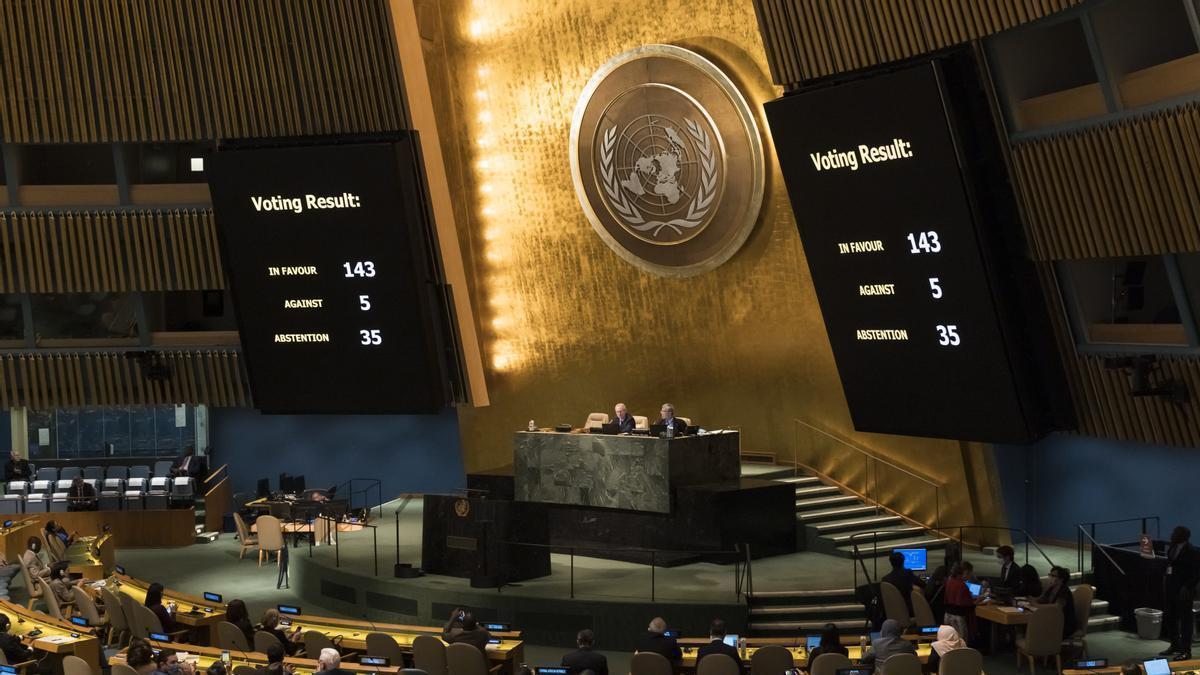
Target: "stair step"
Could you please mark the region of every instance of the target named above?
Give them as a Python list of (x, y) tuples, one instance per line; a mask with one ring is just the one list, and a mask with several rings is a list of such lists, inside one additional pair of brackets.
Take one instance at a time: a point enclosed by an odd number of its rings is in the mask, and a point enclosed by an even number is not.
[(901, 527), (865, 528), (850, 532), (841, 533), (826, 537), (838, 544), (849, 544), (853, 541), (858, 544), (860, 548), (872, 546), (875, 541), (883, 542), (906, 537), (925, 532), (925, 528), (914, 526), (899, 526)]
[(1088, 619), (1088, 632), (1095, 632), (1109, 630), (1117, 630), (1120, 626), (1120, 617), (1111, 615), (1103, 615), (1099, 616), (1093, 616)]
[(852, 530), (877, 529), (881, 527), (899, 524), (905, 522), (899, 516), (891, 515), (873, 515), (868, 517), (823, 522), (812, 526), (819, 534), (824, 535), (843, 530)]
[(1101, 600), (1097, 599), (1092, 601), (1091, 608), (1091, 616), (1100, 616), (1108, 614), (1109, 602), (1105, 600)]
[(796, 501), (796, 507), (797, 511), (815, 510), (824, 507), (855, 505), (862, 504), (858, 497), (843, 495), (836, 495), (834, 496), (813, 498)]
[(860, 604), (845, 604), (822, 605), (782, 606), (756, 607), (750, 609), (750, 615), (755, 616), (784, 615), (809, 615), (828, 616), (834, 614), (856, 613), (861, 616), (864, 612), (864, 607)]
[(796, 476), (794, 477), (789, 477), (776, 479), (777, 481), (798, 486), (822, 485), (819, 478), (812, 476)]
[(846, 588), (842, 589), (800, 590), (765, 591), (757, 591), (751, 596), (752, 600), (777, 598), (812, 599), (849, 596), (853, 596), (856, 591), (852, 588)]
[(875, 514), (877, 511), (876, 507), (858, 503), (854, 505), (837, 508), (798, 512), (796, 518), (803, 523), (808, 524), (835, 519)]
[(795, 495), (797, 499), (802, 499), (810, 497), (815, 497), (829, 495), (840, 495), (840, 489), (834, 486), (819, 485), (810, 487), (799, 487), (795, 489)]
[[(951, 543), (950, 538), (917, 538), (897, 541), (887, 541), (885, 546), (878, 547), (877, 551), (870, 545), (859, 545), (859, 558), (870, 558), (876, 555), (881, 556), (889, 555), (895, 548), (941, 548)], [(843, 554), (849, 556), (853, 556), (853, 545), (842, 545), (836, 549)]]

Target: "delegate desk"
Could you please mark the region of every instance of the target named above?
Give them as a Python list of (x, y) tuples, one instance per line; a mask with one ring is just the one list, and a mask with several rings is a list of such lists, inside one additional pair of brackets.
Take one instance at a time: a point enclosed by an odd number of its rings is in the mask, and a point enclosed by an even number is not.
[(34, 537), (41, 539), (41, 529), (37, 520), (30, 519), (16, 520), (10, 526), (0, 529), (0, 555), (6, 560), (15, 561), (26, 550), (29, 538)]
[[(692, 646), (682, 646), (683, 654), (680, 666), (686, 670), (694, 670), (696, 666), (698, 647)], [(803, 646), (787, 646), (788, 650), (791, 654), (796, 668), (806, 668), (808, 664), (808, 649)], [(931, 643), (923, 642), (917, 644), (917, 654), (922, 664), (927, 663), (931, 652)], [(847, 646), (850, 660), (855, 663), (860, 662), (862, 655), (862, 649), (858, 644)], [(741, 655), (744, 662), (748, 664), (753, 655), (759, 648), (758, 646), (750, 646), (742, 650)]]
[(1034, 610), (996, 604), (983, 604), (976, 607), (975, 611), (977, 619), (989, 621), (995, 624), (1005, 626), (1020, 626), (1027, 625)]
[(73, 574), (79, 574), (85, 579), (91, 581), (105, 578), (112, 570), (115, 564), (115, 545), (113, 537), (107, 533), (97, 537), (80, 537), (66, 549), (66, 559), (69, 564), (68, 571)]
[[(216, 645), (216, 627), (219, 622), (226, 620), (226, 608), (224, 604), (205, 600), (201, 597), (197, 597), (164, 588), (163, 599), (164, 605), (174, 601), (177, 605), (175, 619), (179, 625), (197, 632), (199, 641)], [(119, 591), (124, 592), (139, 604), (144, 604), (149, 584), (142, 580), (119, 574), (114, 574), (109, 578), (108, 589), (114, 592)]]
[[(176, 643), (151, 641), (155, 649), (171, 649), (183, 653), (180, 660), (188, 660), (197, 665), (197, 673), (202, 673), (213, 663), (221, 659), (221, 648)], [(257, 669), (267, 665), (267, 658), (265, 654), (257, 652), (242, 652), (234, 650), (230, 652), (230, 672), (239, 665)], [(286, 657), (284, 662), (291, 666), (295, 675), (309, 675), (320, 670), (318, 662), (314, 659)], [(398, 673), (401, 666), (380, 667), (376, 666), (365, 666), (347, 661), (343, 661), (340, 667), (346, 671), (362, 673)], [(108, 665), (126, 664), (127, 647), (109, 658)]]
[[(1073, 669), (1065, 669), (1062, 671), (1063, 675), (1119, 675), (1121, 672), (1121, 664), (1115, 664), (1105, 668), (1091, 669), (1087, 670)], [(1192, 659), (1194, 660), (1176, 661), (1169, 662), (1170, 669), (1172, 673), (1185, 673), (1192, 675), (1200, 670), (1200, 660)], [(1139, 664), (1140, 672), (1144, 673), (1145, 669), (1143, 664)]]
[[(21, 637), (22, 642), (28, 646), (58, 656), (73, 654), (88, 663), (94, 673), (100, 673), (101, 648), (99, 639), (77, 626), (65, 621), (61, 621), (11, 602), (0, 600), (0, 613), (6, 615), (10, 621), (10, 633)], [(35, 630), (41, 631), (39, 635), (30, 637), (29, 633)]]
[[(299, 627), (302, 635), (309, 630), (318, 631), (331, 638), (340, 638), (340, 646), (346, 649), (366, 654), (366, 636), (370, 633), (381, 633), (392, 637), (404, 653), (411, 653), (413, 640), (420, 635), (429, 635), (441, 638), (442, 627), (400, 625), (383, 623), (374, 623), (340, 618), (305, 615), (282, 615), (281, 620), (290, 621), (289, 631)], [(524, 659), (523, 645), (519, 631), (493, 633), (493, 637), (501, 640), (500, 644), (490, 644), (485, 652), (491, 665), (502, 665), (505, 673), (515, 674)]]
[(517, 432), (514, 437), (514, 485), (516, 501), (548, 503), (670, 514), (672, 490), (687, 486), (738, 480), (740, 476), (739, 434), (735, 432), (717, 432), (669, 439), (637, 435), (540, 432)]

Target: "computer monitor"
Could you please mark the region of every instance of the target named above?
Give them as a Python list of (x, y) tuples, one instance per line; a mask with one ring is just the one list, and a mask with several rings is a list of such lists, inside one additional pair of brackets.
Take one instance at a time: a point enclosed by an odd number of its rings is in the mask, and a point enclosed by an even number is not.
[(677, 630), (664, 630), (663, 635), (664, 637), (678, 639), (680, 636), (680, 632)]
[(819, 647), (821, 640), (821, 636), (817, 635), (811, 635), (807, 637), (807, 650), (811, 651)]
[(663, 424), (651, 424), (649, 427), (649, 431), (650, 435), (657, 436), (661, 436), (665, 434), (667, 430), (667, 425)]
[(70, 619), (71, 623), (83, 627), (89, 627), (90, 625), (88, 621), (85, 617), (77, 616), (72, 616)]
[(1170, 675), (1171, 669), (1167, 659), (1158, 659), (1148, 660), (1143, 663), (1146, 675)]
[(892, 552), (901, 554), (904, 558), (903, 568), (914, 571), (925, 571), (927, 568), (927, 550), (923, 548), (897, 548)]
[(978, 598), (982, 592), (982, 584), (979, 583), (967, 582), (966, 585), (970, 593), (973, 598)]
[(114, 570), (117, 574), (124, 575), (126, 574), (126, 571), (124, 567), (119, 565), (114, 565)]
[(735, 634), (728, 634), (724, 636), (723, 641), (726, 645), (737, 648), (738, 645), (739, 635)]
[(506, 632), (511, 631), (511, 625), (506, 623), (494, 622), (486, 622), (481, 624), (483, 628), (491, 632)]
[(922, 635), (936, 635), (940, 626), (932, 625), (930, 626), (920, 626), (918, 632)]
[(379, 667), (386, 667), (390, 666), (390, 657), (374, 656), (368, 656), (364, 655), (359, 657), (359, 661), (360, 665), (374, 666)]
[(151, 632), (149, 635), (149, 639), (153, 641), (166, 642), (170, 642), (171, 640), (170, 636), (164, 633)]
[(881, 631), (874, 631), (869, 634), (869, 640), (871, 644), (875, 643), (877, 641), (881, 638)]
[(296, 606), (281, 605), (277, 605), (277, 609), (281, 614), (292, 615), (300, 615), (301, 611), (300, 607)]

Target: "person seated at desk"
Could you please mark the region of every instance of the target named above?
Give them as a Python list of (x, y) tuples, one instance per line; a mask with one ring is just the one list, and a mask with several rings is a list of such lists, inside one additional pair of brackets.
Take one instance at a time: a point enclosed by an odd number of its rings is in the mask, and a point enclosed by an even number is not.
[(612, 423), (617, 425), (618, 433), (632, 433), (636, 427), (636, 422), (633, 417), (628, 412), (625, 403), (617, 403), (614, 408), (614, 416)]
[(848, 649), (841, 644), (840, 632), (836, 624), (832, 623), (827, 623), (822, 631), (819, 645), (808, 654), (807, 659), (807, 663), (811, 666), (817, 657), (823, 654), (840, 654), (844, 656), (849, 656)]
[(34, 659), (34, 651), (23, 643), (21, 638), (9, 632), (11, 623), (8, 615), (0, 614), (0, 649), (3, 653), (8, 664), (16, 664)]
[(267, 665), (258, 668), (258, 672), (267, 675), (291, 675), (293, 672), (293, 668), (284, 662), (285, 651), (277, 645), (272, 645), (266, 650)]
[(226, 620), (238, 628), (246, 638), (248, 644), (253, 644), (253, 638), (255, 630), (253, 626), (249, 620), (247, 607), (242, 599), (231, 599), (226, 607)]
[(606, 655), (593, 651), (595, 638), (592, 630), (585, 629), (578, 632), (577, 637), (577, 649), (562, 656), (561, 665), (568, 668), (572, 674), (577, 675), (589, 670), (595, 675), (608, 675), (608, 668)]
[(924, 596), (930, 607), (936, 623), (940, 625), (944, 623), (945, 605), (945, 585), (949, 570), (943, 565), (935, 568), (923, 591)]
[(189, 476), (197, 479), (205, 473), (205, 462), (204, 458), (196, 455), (193, 447), (187, 447), (182, 455), (176, 459), (171, 469), (171, 475), (174, 477), (184, 477)]
[(32, 481), (32, 471), (28, 460), (24, 458), (14, 449), (10, 454), (10, 460), (6, 463), (5, 472), (5, 481)]
[(1000, 574), (991, 580), (991, 587), (999, 589), (1007, 589), (1015, 592), (1021, 586), (1020, 567), (1015, 564), (1013, 547), (1006, 545), (1002, 545), (996, 549), (996, 557), (1000, 564)]
[(320, 652), (318, 659), (318, 670), (315, 672), (319, 675), (350, 675), (349, 671), (340, 668), (341, 663), (340, 654), (336, 649), (330, 648), (323, 648)]
[(660, 416), (661, 418), (659, 423), (670, 427), (674, 435), (680, 435), (686, 432), (687, 425), (684, 421), (675, 417), (675, 410), (673, 405), (669, 403), (664, 403), (660, 410)]
[(723, 619), (715, 618), (710, 625), (710, 643), (699, 648), (696, 663), (698, 667), (703, 658), (711, 654), (724, 654), (731, 657), (738, 666), (738, 672), (742, 672), (743, 666), (741, 657), (737, 647), (726, 644), (724, 641), (727, 634), (726, 623)]
[(50, 578), (49, 585), (60, 604), (72, 603), (74, 600), (73, 588), (82, 586), (84, 580), (80, 579), (73, 583), (70, 579), (69, 572), (69, 562), (65, 560), (54, 563), (50, 568)]
[(66, 530), (60, 526), (53, 520), (48, 520), (44, 528), (46, 537), (48, 538), (53, 536), (58, 538), (62, 543), (64, 547), (68, 547), (75, 542), (76, 534), (68, 534)]
[(291, 656), (295, 654), (301, 646), (300, 641), (301, 628), (297, 626), (290, 634), (279, 628), (280, 615), (277, 609), (269, 608), (264, 613), (258, 629), (274, 635), (284, 647), (287, 655)]
[(146, 594), (144, 605), (152, 611), (159, 618), (163, 631), (169, 634), (179, 630), (173, 613), (163, 604), (162, 599), (164, 591), (164, 587), (161, 583), (155, 582), (150, 584)]
[(656, 616), (649, 624), (646, 632), (637, 640), (635, 652), (652, 652), (660, 654), (673, 664), (678, 664), (682, 658), (682, 652), (675, 638), (666, 636), (667, 625), (664, 619)]
[(484, 651), (491, 637), (490, 632), (481, 627), (472, 613), (461, 608), (456, 608), (451, 614), (449, 620), (444, 627), (442, 638), (447, 644), (462, 643), (473, 645), (481, 651)]
[(35, 536), (29, 538), (27, 545), (27, 549), (21, 554), (21, 560), (28, 570), (30, 574), (41, 578), (48, 579), (50, 575), (50, 568), (42, 560), (38, 554), (42, 545), (41, 539)]
[(163, 647), (155, 657), (156, 670), (152, 672), (156, 675), (195, 675), (195, 666), (190, 662), (181, 662), (178, 657), (178, 653), (173, 649)]
[(960, 561), (951, 566), (950, 575), (945, 584), (945, 599), (944, 622), (954, 628), (958, 634), (969, 641), (972, 639), (975, 621), (975, 607), (977, 603), (966, 586), (970, 569), (970, 562)]
[(156, 666), (152, 647), (148, 642), (140, 638), (131, 638), (126, 654), (126, 664), (135, 670), (140, 675), (149, 675), (156, 671)]
[(914, 645), (909, 641), (901, 637), (901, 629), (898, 622), (892, 619), (887, 619), (882, 625), (879, 638), (873, 641), (861, 660), (862, 666), (873, 666), (877, 675), (885, 675), (883, 664), (892, 656), (899, 654), (911, 654), (916, 655), (917, 651)]
[[(1048, 605), (1053, 604), (1058, 605), (1063, 612), (1064, 618), (1062, 636), (1064, 640), (1073, 635), (1077, 629), (1077, 620), (1074, 609), (1074, 602), (1072, 593), (1070, 589), (1070, 572), (1064, 568), (1055, 566), (1050, 572), (1050, 583), (1038, 600), (1039, 604)], [(1188, 639), (1189, 645), (1191, 640), (1189, 635)]]
[(908, 609), (909, 616), (913, 616), (912, 599), (911, 595), (914, 586), (924, 588), (926, 584), (910, 570), (904, 567), (905, 556), (898, 552), (894, 552), (889, 555), (889, 560), (892, 570), (883, 577), (882, 581), (893, 585), (900, 593), (905, 602)]
[(98, 509), (97, 495), (95, 489), (80, 476), (76, 476), (73, 480), (70, 488), (68, 492), (68, 511), (93, 511)]
[(1020, 585), (1014, 595), (1034, 598), (1040, 597), (1043, 591), (1040, 576), (1035, 567), (1029, 564), (1025, 564), (1020, 570), (1021, 580)]
[(948, 625), (943, 625), (938, 628), (935, 641), (931, 645), (931, 652), (926, 667), (926, 672), (939, 672), (941, 658), (950, 651), (969, 647), (954, 628)]

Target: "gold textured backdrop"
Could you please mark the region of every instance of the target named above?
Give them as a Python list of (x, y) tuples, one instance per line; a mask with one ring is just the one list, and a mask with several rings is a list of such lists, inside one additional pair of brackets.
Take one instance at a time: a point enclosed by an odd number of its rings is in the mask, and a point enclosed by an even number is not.
[[(645, 43), (672, 43), (699, 51), (727, 69), (756, 111), (769, 149), (760, 104), (781, 93), (771, 83), (751, 1), (709, 0), (417, 0), (418, 14), (449, 172), (459, 194), (460, 240), (468, 258), (487, 360), (491, 406), (460, 411), (460, 427), (469, 472), (511, 464), (511, 433), (529, 422), (582, 424), (589, 411), (610, 411), (616, 401), (626, 402), (634, 413), (655, 417), (662, 401), (674, 402), (678, 413), (708, 427), (737, 426), (743, 431), (743, 448), (776, 452), (782, 463), (797, 458), (857, 487), (863, 479), (863, 459), (817, 433), (796, 434), (796, 417), (858, 443), (946, 486), (940, 498), (943, 524), (973, 521), (1003, 524), (988, 449), (954, 442), (854, 434), (779, 169), (768, 149), (767, 186), (760, 223), (742, 250), (717, 270), (685, 280), (657, 278), (623, 262), (595, 235), (576, 200), (569, 171), (568, 136), (573, 107), (590, 74), (613, 55)], [(914, 478), (891, 479), (887, 470), (879, 472), (880, 493), (899, 509), (932, 523), (934, 494)]]

